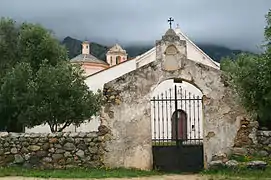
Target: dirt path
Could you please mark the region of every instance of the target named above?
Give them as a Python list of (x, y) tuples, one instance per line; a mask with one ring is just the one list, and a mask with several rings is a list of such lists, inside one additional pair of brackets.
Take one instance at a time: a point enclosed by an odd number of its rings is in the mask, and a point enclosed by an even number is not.
[[(131, 178), (112, 178), (100, 179), (96, 179), (97, 180), (207, 180), (207, 179), (202, 177), (198, 175), (169, 175), (165, 176), (157, 176), (149, 177)], [(0, 180), (89, 180), (87, 179), (60, 179), (52, 178), (48, 179), (42, 178), (35, 178), (17, 177), (1, 177)], [(91, 179), (91, 180), (95, 180), (95, 179)]]

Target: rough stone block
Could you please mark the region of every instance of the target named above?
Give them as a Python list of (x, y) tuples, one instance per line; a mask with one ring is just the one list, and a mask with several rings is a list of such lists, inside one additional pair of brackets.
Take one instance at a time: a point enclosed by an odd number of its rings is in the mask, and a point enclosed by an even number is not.
[(232, 149), (232, 154), (235, 155), (247, 155), (248, 153), (248, 152), (247, 148), (243, 148), (235, 147), (233, 148)]
[(247, 163), (247, 167), (250, 169), (262, 169), (260, 170), (266, 169), (267, 163), (263, 161), (252, 161)]
[(234, 168), (238, 167), (239, 163), (235, 160), (230, 160), (225, 163), (226, 167), (230, 168)]
[(211, 161), (209, 164), (209, 168), (212, 169), (219, 169), (225, 167), (225, 164), (221, 161), (223, 160), (217, 160), (215, 161)]

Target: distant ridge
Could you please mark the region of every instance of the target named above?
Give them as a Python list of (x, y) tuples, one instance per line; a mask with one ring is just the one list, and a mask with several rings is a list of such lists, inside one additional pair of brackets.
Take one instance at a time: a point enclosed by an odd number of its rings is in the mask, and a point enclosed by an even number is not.
[[(236, 55), (237, 55), (244, 52), (249, 53), (251, 52), (245, 52), (247, 51), (237, 50), (233, 50), (229, 48), (221, 46), (208, 44), (197, 44), (200, 48), (214, 60), (218, 62), (224, 57), (230, 57), (234, 59), (235, 59)], [(65, 45), (68, 50), (69, 58), (73, 58), (81, 53), (81, 45), (82, 41), (79, 40), (68, 36), (63, 39), (62, 44)], [(109, 47), (93, 42), (92, 41), (90, 45), (91, 49), (91, 54), (98, 58), (102, 60), (105, 60), (105, 55), (108, 50), (111, 47)], [(134, 57), (139, 55), (147, 51), (153, 47), (154, 46), (148, 45), (141, 45), (143, 46), (135, 45), (130, 45), (132, 46), (127, 46), (123, 48), (127, 51), (129, 57)]]

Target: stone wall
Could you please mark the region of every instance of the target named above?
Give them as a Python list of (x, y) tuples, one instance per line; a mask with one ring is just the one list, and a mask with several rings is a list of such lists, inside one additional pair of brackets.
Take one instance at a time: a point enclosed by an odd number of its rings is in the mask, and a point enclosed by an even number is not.
[(167, 72), (161, 70), (161, 64), (158, 60), (142, 67), (104, 85), (104, 93), (106, 100), (101, 117), (102, 123), (112, 129), (112, 140), (106, 144), (111, 153), (106, 154), (106, 165), (116, 167), (128, 167), (144, 169), (152, 169), (151, 118), (151, 106), (150, 101), (153, 90), (163, 81), (176, 78), (190, 83), (198, 87), (203, 94), (204, 110), (203, 108), (204, 118), (203, 126), (204, 128), (204, 151), (205, 165), (206, 169), (213, 157), (223, 153), (228, 154), (233, 146), (236, 135), (239, 128), (240, 121), (244, 115), (243, 109), (237, 104), (230, 88), (225, 85), (220, 71), (195, 62), (188, 59), (185, 59), (183, 68), (173, 73)]
[(257, 151), (259, 156), (270, 157), (271, 159), (271, 131), (258, 131), (257, 134), (257, 139), (258, 143), (256, 147)]
[(265, 131), (257, 130), (259, 124), (255, 121), (250, 122), (246, 120), (242, 120), (241, 122), (241, 126), (237, 133), (236, 139), (235, 140), (235, 144), (232, 150), (232, 154), (235, 155), (239, 155), (243, 156), (248, 155), (260, 157), (270, 157), (271, 159), (271, 131)]
[(12, 166), (16, 165), (31, 168), (35, 168), (48, 169), (52, 168), (57, 169), (61, 168), (84, 167), (99, 167), (103, 166), (103, 156), (106, 150), (105, 146), (105, 142), (109, 136), (108, 134), (109, 130), (104, 126), (100, 126), (98, 132), (82, 133), (62, 133), (40, 134), (36, 133), (28, 134), (8, 133), (4, 132), (0, 133), (0, 166)]

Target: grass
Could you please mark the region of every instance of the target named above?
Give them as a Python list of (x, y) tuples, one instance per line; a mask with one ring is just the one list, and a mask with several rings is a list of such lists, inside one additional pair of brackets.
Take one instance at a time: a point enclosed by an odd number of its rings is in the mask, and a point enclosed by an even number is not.
[(11, 176), (33, 177), (42, 178), (98, 178), (96, 179), (103, 178), (123, 178), (128, 177), (144, 177), (156, 175), (161, 175), (161, 173), (154, 171), (145, 171), (130, 169), (77, 169), (55, 170), (41, 170), (27, 169), (11, 167), (9, 168), (0, 168), (0, 177)]
[(271, 180), (271, 168), (269, 167), (265, 170), (253, 170), (245, 168), (231, 169), (226, 169), (212, 170), (208, 170), (201, 173), (202, 175), (207, 176), (208, 176), (208, 180), (249, 180)]
[[(31, 177), (40, 178), (68, 178), (66, 179), (73, 178), (71, 179), (78, 178), (94, 178), (98, 179), (103, 178), (122, 178), (141, 177), (145, 177), (161, 175), (165, 175), (166, 174), (155, 171), (145, 171), (130, 169), (121, 169), (123, 168), (115, 169), (77, 169), (49, 170), (42, 170), (26, 169), (15, 167), (10, 167), (8, 168), (0, 168), (0, 177), (13, 176)], [(200, 173), (204, 180), (237, 180), (271, 180), (271, 167), (269, 167), (265, 170), (250, 170), (245, 168), (231, 169), (207, 170)], [(176, 175), (181, 173), (172, 173)]]

